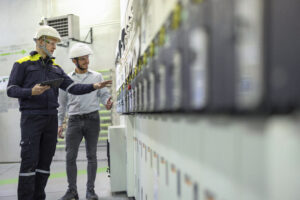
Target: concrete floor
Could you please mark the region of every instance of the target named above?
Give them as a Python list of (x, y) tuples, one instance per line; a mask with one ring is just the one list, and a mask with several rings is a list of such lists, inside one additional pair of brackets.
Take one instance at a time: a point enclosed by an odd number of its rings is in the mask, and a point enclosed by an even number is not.
[[(62, 149), (57, 151), (51, 166), (51, 176), (48, 181), (46, 189), (47, 200), (56, 200), (63, 196), (67, 189), (67, 178), (65, 172), (64, 150)], [(95, 191), (98, 195), (100, 200), (128, 200), (125, 191), (124, 193), (112, 194), (110, 188), (110, 179), (106, 170), (107, 166), (106, 149), (103, 147), (98, 147), (98, 171), (97, 176), (95, 184)], [(17, 180), (19, 171), (20, 163), (11, 163), (9, 164), (0, 164), (0, 200), (17, 200), (17, 195), (16, 193), (17, 189)], [(81, 200), (85, 199), (87, 177), (86, 170), (87, 163), (85, 159), (85, 149), (81, 147), (78, 157), (77, 166), (79, 173), (77, 177), (77, 184), (79, 196)]]

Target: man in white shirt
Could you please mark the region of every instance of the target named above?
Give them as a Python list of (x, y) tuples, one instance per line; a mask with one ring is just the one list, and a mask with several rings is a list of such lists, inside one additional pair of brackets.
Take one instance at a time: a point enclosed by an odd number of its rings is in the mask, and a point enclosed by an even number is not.
[[(89, 200), (97, 200), (98, 197), (94, 190), (94, 185), (97, 169), (97, 145), (100, 128), (99, 109), (100, 111), (100, 102), (105, 105), (107, 110), (111, 109), (112, 105), (111, 96), (106, 87), (85, 95), (72, 95), (67, 93), (62, 90), (59, 91), (59, 103), (60, 105), (58, 111), (58, 136), (63, 139), (63, 131), (62, 124), (67, 111), (69, 118), (66, 134), (66, 166), (68, 182), (68, 189), (65, 195), (60, 199), (63, 200), (79, 199), (77, 191), (77, 186), (76, 182), (77, 176), (77, 169), (76, 162), (79, 146), (84, 136), (88, 162), (87, 171), (87, 185), (86, 198)], [(71, 72), (69, 75), (75, 83), (86, 83), (103, 82), (102, 74), (88, 69), (89, 61), (89, 57), (92, 53), (92, 51), (86, 44), (78, 43), (71, 48), (69, 56), (74, 64), (76, 65), (75, 71)]]

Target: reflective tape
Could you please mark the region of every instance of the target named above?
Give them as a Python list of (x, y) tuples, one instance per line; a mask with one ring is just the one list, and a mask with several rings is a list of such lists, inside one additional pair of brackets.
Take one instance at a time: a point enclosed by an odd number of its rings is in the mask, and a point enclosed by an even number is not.
[(50, 174), (50, 171), (43, 170), (39, 169), (36, 169), (36, 172), (47, 174)]
[(73, 83), (67, 87), (66, 91), (67, 93), (69, 89), (74, 85), (76, 84), (74, 83)]
[(8, 87), (7, 86), (7, 90), (8, 90), (13, 87), (19, 87), (16, 85), (12, 85)]
[(33, 176), (37, 173), (35, 172), (32, 172), (28, 173), (19, 173), (19, 176)]

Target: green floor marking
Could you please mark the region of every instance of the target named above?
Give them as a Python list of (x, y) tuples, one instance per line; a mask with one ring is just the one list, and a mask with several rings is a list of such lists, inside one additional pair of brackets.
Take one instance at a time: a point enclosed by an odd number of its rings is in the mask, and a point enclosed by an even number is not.
[[(0, 180), (0, 186), (3, 185), (11, 184), (15, 184), (18, 183), (18, 178), (14, 178), (12, 179), (8, 179)], [(52, 173), (49, 178), (51, 179), (55, 178), (59, 178), (66, 177), (66, 172), (59, 172), (55, 173)], [(97, 169), (97, 173), (101, 173), (106, 172), (106, 171), (108, 167), (102, 167), (104, 168), (99, 168)], [(87, 174), (87, 171), (85, 170), (78, 170), (77, 173), (79, 175), (83, 175)]]
[(14, 179), (10, 179), (0, 180), (0, 187), (2, 185), (13, 184), (18, 182), (18, 179), (16, 178)]

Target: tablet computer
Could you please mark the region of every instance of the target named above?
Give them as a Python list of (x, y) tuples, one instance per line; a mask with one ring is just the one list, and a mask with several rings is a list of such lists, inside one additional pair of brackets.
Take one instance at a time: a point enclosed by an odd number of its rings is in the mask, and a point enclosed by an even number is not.
[(59, 87), (63, 81), (65, 79), (63, 78), (57, 78), (59, 79), (54, 79), (41, 82), (40, 84), (41, 86), (45, 86), (47, 85), (51, 87), (59, 88)]

